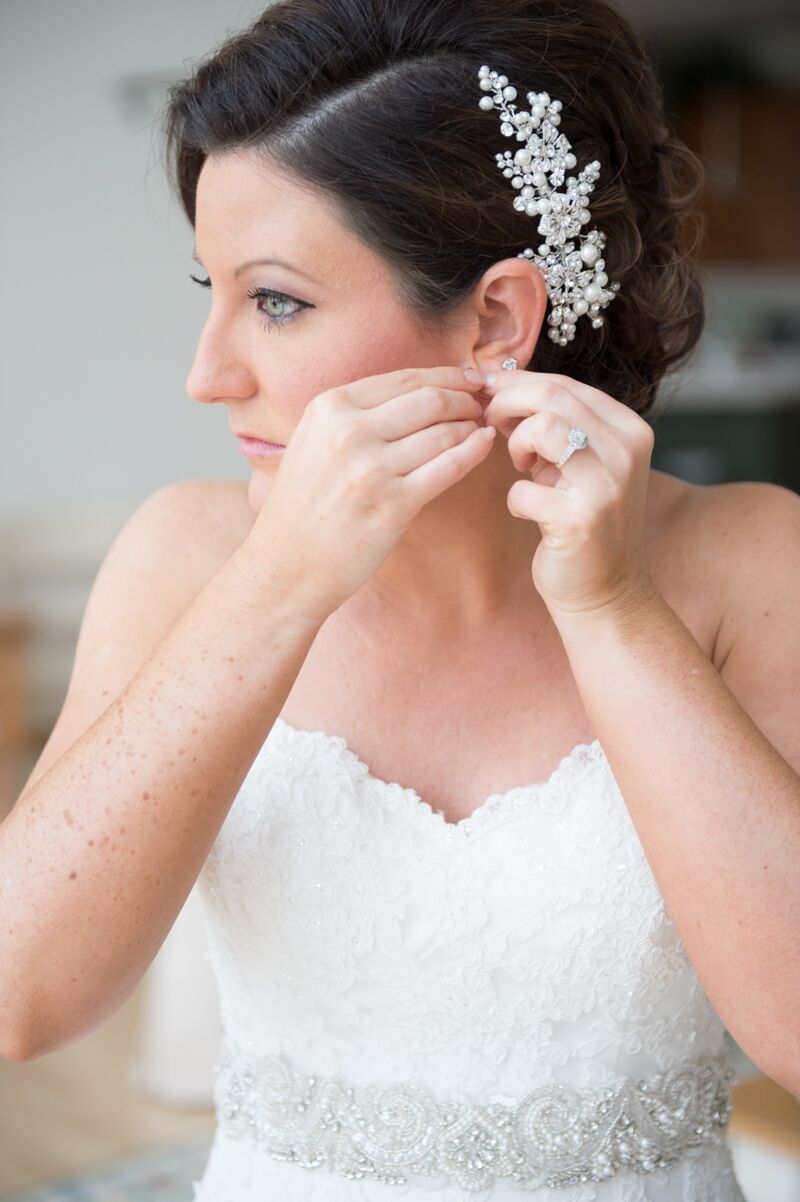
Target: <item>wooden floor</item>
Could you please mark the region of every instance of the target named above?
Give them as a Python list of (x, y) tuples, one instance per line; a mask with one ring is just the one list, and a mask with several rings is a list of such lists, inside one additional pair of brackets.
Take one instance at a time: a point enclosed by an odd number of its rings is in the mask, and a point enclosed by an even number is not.
[(126, 1076), (144, 993), (144, 979), (125, 1004), (103, 1027), (70, 1047), (32, 1061), (19, 1063), (0, 1059), (0, 1193), (76, 1173), (124, 1154), (214, 1130), (213, 1109), (183, 1110), (159, 1104), (130, 1086)]
[(730, 1127), (731, 1133), (751, 1137), (796, 1158), (800, 1167), (800, 1102), (764, 1075), (750, 1080), (742, 1081), (733, 1090), (734, 1112)]

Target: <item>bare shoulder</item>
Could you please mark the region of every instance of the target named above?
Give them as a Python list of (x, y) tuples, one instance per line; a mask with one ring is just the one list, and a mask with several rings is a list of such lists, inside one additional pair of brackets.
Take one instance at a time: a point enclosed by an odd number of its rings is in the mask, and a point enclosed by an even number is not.
[(780, 485), (757, 481), (737, 481), (705, 486), (689, 484), (679, 494), (674, 516), (683, 537), (691, 536), (697, 551), (709, 568), (718, 568), (737, 593), (742, 584), (749, 579), (754, 567), (761, 570), (760, 558), (774, 550), (793, 532), (797, 535), (797, 523), (800, 512), (800, 495)]
[(175, 481), (164, 486), (151, 496), (160, 496), (177, 520), (187, 520), (203, 539), (218, 540), (224, 543), (236, 538), (239, 533), (244, 537), (254, 517), (247, 500), (246, 482), (220, 478)]
[(722, 616), (716, 640), (714, 662), (723, 681), (751, 719), (795, 772), (800, 772), (800, 728), (796, 720), (800, 701), (800, 626), (797, 621), (797, 599), (800, 594), (800, 494), (773, 483), (744, 481), (696, 489), (687, 505), (686, 520), (696, 530), (708, 573), (722, 601)]
[(711, 568), (715, 565), (722, 568), (726, 575), (740, 573), (744, 569), (743, 544), (752, 539), (757, 544), (769, 536), (775, 522), (783, 526), (800, 503), (800, 496), (787, 488), (767, 482), (741, 481), (710, 485), (697, 485), (653, 468), (650, 479), (649, 499), (651, 535), (661, 535), (673, 539)]
[(745, 630), (754, 637), (756, 625), (763, 619), (775, 621), (782, 597), (793, 606), (800, 580), (800, 495), (783, 486), (767, 482), (742, 481), (695, 488), (686, 502), (685, 520), (695, 531), (706, 572), (713, 577), (723, 604), (718, 642), (717, 667), (724, 665), (738, 636)]
[(653, 512), (668, 516), (665, 525), (668, 550), (664, 553), (673, 559), (677, 556), (702, 587), (709, 604), (717, 612), (713, 660), (718, 670), (722, 670), (739, 631), (752, 625), (755, 610), (768, 593), (796, 588), (784, 574), (793, 573), (793, 560), (800, 560), (800, 496), (789, 489), (769, 482), (743, 481), (697, 486), (654, 471), (653, 476), (667, 477), (658, 481), (664, 500)]
[(178, 480), (155, 489), (138, 505), (119, 532), (101, 564), (88, 601), (77, 652), (80, 658), (85, 640), (93, 642), (92, 631), (101, 631), (112, 645), (111, 630), (118, 621), (124, 624), (127, 644), (134, 659), (142, 648), (149, 651), (192, 601), (244, 538), (246, 530), (237, 538), (244, 522), (237, 481), (221, 480)]
[(81, 736), (133, 678), (174, 623), (247, 534), (246, 493), (234, 480), (187, 480), (161, 486), (143, 500), (121, 528), (100, 565), (86, 605), (76, 645), (72, 669), (62, 709), (20, 797), (26, 793), (49, 768)]
[(254, 515), (247, 502), (246, 486), (243, 482), (226, 479), (176, 481), (164, 486), (149, 497), (145, 503), (150, 510), (147, 526), (152, 528), (152, 536), (169, 559), (173, 586), (196, 592), (245, 538), (254, 520)]
[(691, 632), (712, 662), (719, 668), (720, 634), (728, 608), (731, 589), (731, 566), (728, 561), (728, 547), (737, 543), (735, 536), (720, 533), (722, 527), (730, 530), (730, 518), (726, 515), (727, 489), (739, 486), (706, 486), (693, 483), (652, 468), (648, 484), (647, 526), (648, 560), (652, 575), (658, 589)]

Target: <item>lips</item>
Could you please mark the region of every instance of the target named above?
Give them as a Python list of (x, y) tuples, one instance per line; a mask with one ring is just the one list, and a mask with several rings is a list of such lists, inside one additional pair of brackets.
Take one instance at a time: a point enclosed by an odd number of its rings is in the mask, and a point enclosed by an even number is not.
[(235, 436), (240, 438), (244, 438), (277, 446), (281, 446), (285, 445), (266, 438), (258, 434), (241, 431), (231, 431)]

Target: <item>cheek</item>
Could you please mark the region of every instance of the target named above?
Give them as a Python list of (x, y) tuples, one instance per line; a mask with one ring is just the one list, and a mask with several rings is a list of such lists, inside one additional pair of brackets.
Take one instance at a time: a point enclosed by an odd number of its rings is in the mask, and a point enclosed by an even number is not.
[(280, 408), (284, 429), (288, 432), (297, 425), (306, 406), (320, 392), (365, 378), (409, 367), (440, 366), (457, 360), (458, 356), (445, 343), (423, 334), (409, 323), (406, 314), (394, 305), (385, 305), (378, 297), (368, 314), (349, 311), (340, 328), (314, 340), (309, 356), (293, 362), (290, 376), (283, 382), (272, 378), (269, 390), (276, 398), (275, 405)]
[(380, 317), (376, 311), (360, 331), (350, 326), (347, 332), (330, 344), (315, 343), (312, 362), (295, 368), (290, 393), (292, 400), (287, 402), (297, 422), (306, 404), (320, 392), (368, 377), (411, 367), (440, 366), (451, 361), (447, 347), (423, 336), (395, 314)]

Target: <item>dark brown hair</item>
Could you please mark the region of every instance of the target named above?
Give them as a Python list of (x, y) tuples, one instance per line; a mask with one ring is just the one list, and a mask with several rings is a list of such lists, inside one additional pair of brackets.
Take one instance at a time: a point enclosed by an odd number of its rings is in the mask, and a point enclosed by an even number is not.
[(696, 246), (703, 223), (698, 207), (704, 181), (702, 162), (666, 125), (661, 86), (640, 35), (607, 0), (279, 0), (199, 63), (190, 77), (170, 86), (163, 116), (167, 172), (193, 227), (197, 179), (207, 156), (250, 148), (331, 200), (343, 223), (386, 261), (401, 300), (421, 328), (447, 330), (487, 267), (538, 243), (537, 220), (513, 209), (514, 189), (496, 165), (495, 155), (511, 142), (500, 133), (498, 112), (481, 111), (477, 71), (484, 63), (507, 76), (520, 94), (545, 91), (563, 103), (561, 126), (578, 160), (575, 175), (593, 158), (602, 165), (584, 232), (596, 227), (606, 233), (606, 274), (621, 287), (596, 330), (587, 316), (577, 320), (575, 339), (562, 347), (548, 338), (546, 317), (531, 360), (519, 368), (569, 375), (607, 392), (646, 418), (664, 373), (684, 361), (700, 339), (705, 319), (703, 290), (687, 235), (694, 224)]

